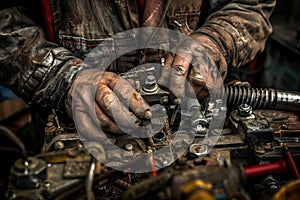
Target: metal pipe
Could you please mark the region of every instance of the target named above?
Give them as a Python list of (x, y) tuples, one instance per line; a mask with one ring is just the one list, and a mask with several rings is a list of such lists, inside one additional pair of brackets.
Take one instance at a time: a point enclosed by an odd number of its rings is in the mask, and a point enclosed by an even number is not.
[(95, 200), (95, 198), (93, 190), (93, 186), (95, 173), (96, 163), (97, 162), (95, 158), (93, 156), (91, 159), (91, 162), (88, 174), (87, 175), (85, 184), (85, 188), (87, 199), (88, 200)]
[[(94, 183), (102, 182), (98, 184), (100, 185), (98, 186), (102, 186), (108, 182), (112, 180), (114, 180), (118, 178), (123, 175), (124, 175), (124, 172), (115, 170), (116, 169), (111, 169), (103, 174), (98, 176), (94, 178)], [(74, 187), (69, 190), (62, 193), (55, 198), (57, 200), (67, 200), (72, 198), (76, 193), (80, 192), (80, 190), (84, 189), (85, 183), (80, 183), (80, 184)]]
[(299, 172), (297, 168), (296, 163), (295, 163), (292, 155), (288, 149), (286, 145), (284, 146), (284, 150), (285, 152), (284, 153), (286, 161), (288, 164), (291, 170), (291, 172), (293, 176), (295, 179), (299, 179), (300, 177)]

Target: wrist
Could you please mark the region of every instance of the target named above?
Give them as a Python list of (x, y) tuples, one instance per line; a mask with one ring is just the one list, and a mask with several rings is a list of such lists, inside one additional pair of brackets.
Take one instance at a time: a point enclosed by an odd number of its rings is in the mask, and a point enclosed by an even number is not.
[(218, 68), (223, 79), (225, 78), (227, 73), (228, 65), (226, 58), (226, 54), (222, 52), (217, 44), (214, 40), (214, 39), (207, 35), (195, 32), (190, 35), (193, 39), (197, 41), (200, 45), (204, 47), (206, 51), (214, 62), (217, 68)]

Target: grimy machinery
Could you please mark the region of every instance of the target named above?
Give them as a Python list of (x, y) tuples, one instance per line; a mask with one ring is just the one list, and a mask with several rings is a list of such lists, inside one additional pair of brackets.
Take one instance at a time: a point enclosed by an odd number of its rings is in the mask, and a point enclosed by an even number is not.
[[(213, 98), (208, 98), (200, 103), (196, 99), (188, 98), (179, 106), (170, 102), (168, 90), (156, 83), (156, 78), (151, 71), (156, 69), (149, 69), (144, 82), (140, 81), (138, 90), (146, 101), (152, 106), (153, 115), (150, 122), (139, 121), (145, 128), (141, 129), (145, 137), (139, 138), (126, 133), (102, 138), (101, 141), (84, 139), (77, 132), (74, 124), (65, 124), (60, 115), (54, 110), (49, 114), (44, 129), (44, 142), (40, 153), (32, 156), (27, 156), (22, 142), (12, 135), (10, 139), (17, 142), (22, 152), (22, 156), (11, 166), (9, 184), (6, 194), (6, 199), (191, 199), (300, 199), (300, 181), (299, 177), (300, 157), (300, 93), (290, 92), (273, 89), (252, 88), (242, 83), (225, 87), (223, 93)], [(143, 166), (147, 171), (140, 171), (136, 166)], [(106, 143), (112, 144), (118, 148), (111, 148)], [(129, 73), (123, 78), (132, 78)], [(153, 135), (150, 130), (157, 130)], [(158, 153), (165, 148), (164, 153)], [(8, 132), (2, 128), (1, 132)]]

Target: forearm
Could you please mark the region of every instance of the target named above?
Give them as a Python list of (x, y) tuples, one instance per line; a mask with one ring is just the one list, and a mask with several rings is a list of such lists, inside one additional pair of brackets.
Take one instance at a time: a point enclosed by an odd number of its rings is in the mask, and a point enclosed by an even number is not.
[(213, 3), (217, 1), (210, 1), (212, 11), (203, 26), (194, 32), (206, 36), (217, 45), (219, 51), (225, 58), (228, 66), (237, 67), (245, 64), (254, 58), (257, 53), (264, 50), (265, 43), (272, 30), (269, 18), (275, 6), (275, 0), (239, 0), (227, 1), (219, 1), (218, 5)]
[(0, 38), (1, 42), (0, 51), (0, 83), (13, 90), (18, 96), (22, 98), (28, 103), (35, 102), (44, 105), (49, 105), (52, 107), (57, 107), (61, 99), (67, 91), (71, 84), (73, 77), (80, 68), (78, 65), (78, 59), (75, 57), (67, 50), (47, 41), (41, 28), (37, 27), (32, 21), (22, 14), (20, 10), (16, 8), (11, 8), (0, 11)]

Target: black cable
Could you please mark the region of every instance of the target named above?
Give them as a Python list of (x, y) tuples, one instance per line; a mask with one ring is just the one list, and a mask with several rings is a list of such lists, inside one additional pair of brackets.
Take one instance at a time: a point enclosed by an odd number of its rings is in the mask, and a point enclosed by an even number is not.
[(25, 146), (23, 142), (17, 137), (15, 133), (14, 133), (10, 130), (4, 126), (0, 125), (0, 134), (4, 135), (6, 137), (10, 140), (15, 144), (16, 144), (20, 151), (25, 162), (26, 160), (27, 162), (27, 155)]

